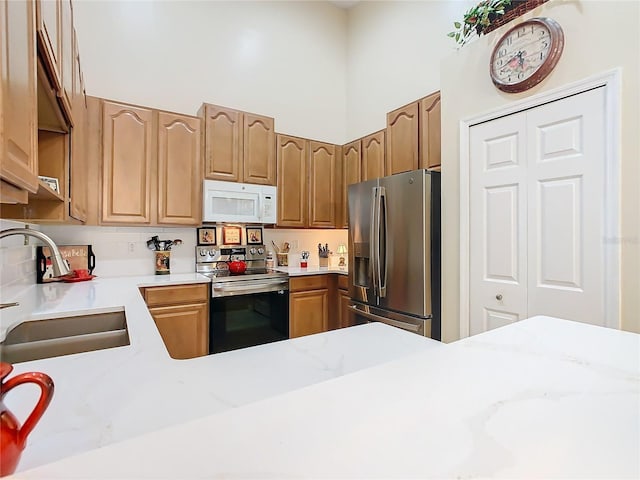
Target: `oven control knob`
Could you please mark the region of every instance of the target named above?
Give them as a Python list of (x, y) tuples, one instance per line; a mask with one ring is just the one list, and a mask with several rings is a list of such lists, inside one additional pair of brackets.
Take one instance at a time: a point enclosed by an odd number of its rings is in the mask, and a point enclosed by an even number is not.
[(202, 256), (206, 256), (207, 254), (207, 252), (203, 250), (199, 250), (199, 255)]
[(262, 255), (263, 253), (264, 255), (264, 249), (262, 248), (258, 248), (258, 254)]
[(250, 248), (249, 253), (253, 255), (257, 254), (256, 253), (256, 248)]
[(208, 251), (208, 255), (213, 256), (216, 254), (216, 250), (213, 249)]

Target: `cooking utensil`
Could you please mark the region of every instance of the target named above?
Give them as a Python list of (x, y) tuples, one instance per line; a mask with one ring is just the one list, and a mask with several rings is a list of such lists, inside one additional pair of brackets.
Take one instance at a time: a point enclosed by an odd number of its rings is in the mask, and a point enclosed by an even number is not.
[(284, 242), (283, 247), (283, 253), (288, 253), (290, 250), (290, 244), (288, 242)]
[(271, 242), (275, 249), (276, 253), (281, 253), (280, 248), (276, 245), (274, 241), (272, 240)]

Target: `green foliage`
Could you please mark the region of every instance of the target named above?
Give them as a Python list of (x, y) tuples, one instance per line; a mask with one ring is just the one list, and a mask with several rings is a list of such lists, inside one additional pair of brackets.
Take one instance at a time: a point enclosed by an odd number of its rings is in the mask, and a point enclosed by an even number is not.
[(483, 0), (465, 13), (462, 22), (454, 22), (455, 31), (448, 33), (448, 37), (452, 38), (461, 46), (467, 43), (467, 42), (474, 32), (479, 36), (483, 33), (486, 28), (499, 16), (504, 15), (506, 7), (511, 6), (511, 0)]

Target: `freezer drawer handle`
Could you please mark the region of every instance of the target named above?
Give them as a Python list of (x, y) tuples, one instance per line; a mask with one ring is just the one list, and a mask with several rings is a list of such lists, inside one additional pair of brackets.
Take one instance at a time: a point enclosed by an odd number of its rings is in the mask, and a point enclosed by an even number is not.
[(399, 321), (373, 314), (369, 312), (364, 312), (359, 309), (354, 304), (348, 307), (353, 310), (357, 314), (363, 316), (372, 320), (377, 321), (406, 330), (413, 332), (422, 334), (424, 333), (423, 328), (419, 325), (403, 322)]

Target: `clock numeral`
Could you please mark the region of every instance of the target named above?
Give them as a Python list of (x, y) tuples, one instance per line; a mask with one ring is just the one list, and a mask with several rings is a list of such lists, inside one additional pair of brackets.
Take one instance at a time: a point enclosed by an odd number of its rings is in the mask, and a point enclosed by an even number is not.
[(540, 54), (540, 60), (544, 60), (544, 51), (541, 51)]
[(501, 49), (500, 49), (498, 53), (498, 57), (502, 57), (506, 55), (507, 53), (507, 49), (505, 48)]
[(542, 41), (541, 43), (543, 48), (545, 48), (545, 50), (548, 46), (549, 45), (547, 41)]
[(524, 72), (520, 72), (519, 74), (518, 72), (518, 78), (519, 80), (523, 78), (524, 78)]
[(509, 36), (505, 41), (506, 45), (509, 46), (512, 44), (513, 40), (511, 36)]
[(500, 67), (503, 65), (504, 61), (501, 59), (500, 58), (497, 62), (497, 66)]

